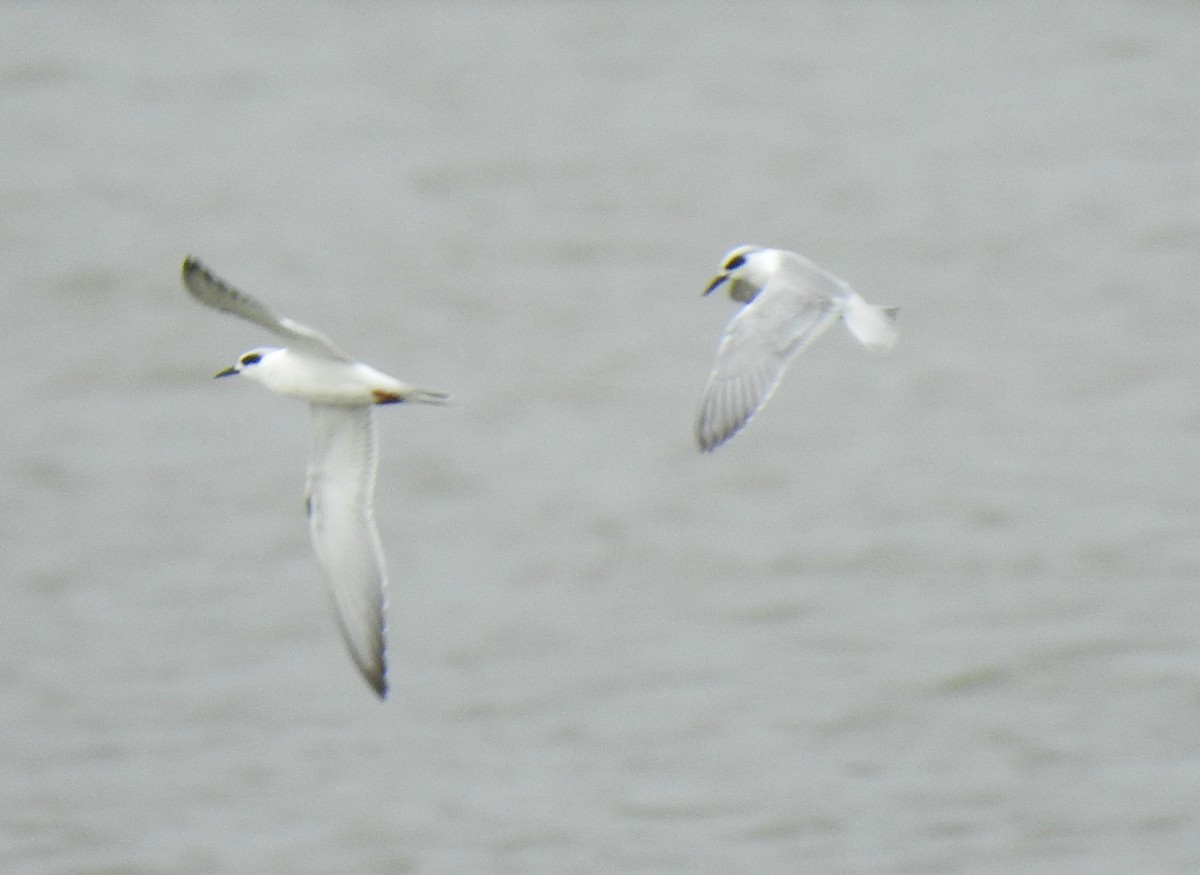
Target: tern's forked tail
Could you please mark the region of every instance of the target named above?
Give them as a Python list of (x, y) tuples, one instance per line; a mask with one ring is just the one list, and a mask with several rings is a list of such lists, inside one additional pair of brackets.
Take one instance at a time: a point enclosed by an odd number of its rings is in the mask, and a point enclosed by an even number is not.
[(405, 398), (405, 401), (441, 405), (446, 405), (450, 403), (450, 395), (446, 393), (422, 389), (415, 389), (410, 395)]
[(898, 337), (896, 319), (899, 307), (883, 307), (872, 305), (855, 293), (851, 293), (844, 305), (842, 317), (848, 329), (859, 342), (870, 351), (880, 353), (889, 351), (895, 343)]
[(415, 387), (408, 387), (401, 391), (396, 391), (376, 389), (371, 392), (376, 404), (413, 403), (422, 403), (440, 405), (447, 405), (451, 403), (449, 394)]

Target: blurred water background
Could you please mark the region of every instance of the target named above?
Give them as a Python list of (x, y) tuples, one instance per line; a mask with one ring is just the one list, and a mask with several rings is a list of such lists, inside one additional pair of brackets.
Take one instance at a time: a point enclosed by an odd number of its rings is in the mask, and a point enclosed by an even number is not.
[[(1171, 2), (1028, 3), (865, 2), (9, 3), (0, 4), (0, 528), (0, 870), (21, 875), (72, 873), (1190, 873), (1200, 870), (1200, 403), (1200, 40), (1200, 6)], [(268, 337), (187, 299), (177, 269), (187, 253), (383, 370), (457, 396), (453, 409), (383, 409), (377, 513), (391, 568), (391, 698), (380, 706), (343, 653), (309, 545), (301, 504), (306, 447), (304, 406), (210, 375)], [(716, 342), (735, 305), (699, 295), (727, 248), (745, 241), (795, 249), (842, 276), (871, 301), (902, 306), (902, 341), (888, 358), (869, 356), (838, 328), (807, 352), (754, 424), (710, 457), (696, 453), (690, 427)]]

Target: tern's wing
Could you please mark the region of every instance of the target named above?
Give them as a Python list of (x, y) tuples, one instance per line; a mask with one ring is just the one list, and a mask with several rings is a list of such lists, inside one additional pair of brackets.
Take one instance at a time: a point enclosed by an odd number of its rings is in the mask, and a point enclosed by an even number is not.
[(277, 316), (259, 301), (223, 281), (192, 256), (187, 256), (182, 264), (182, 277), (186, 288), (198, 300), (209, 307), (235, 315), (262, 327), (286, 340), (289, 347), (318, 357), (350, 361), (350, 357), (337, 348), (325, 335), (291, 319)]
[(778, 384), (790, 360), (829, 326), (838, 314), (838, 299), (827, 286), (827, 275), (812, 276), (788, 263), (778, 271), (751, 302), (744, 306), (730, 322), (718, 346), (715, 363), (704, 391), (696, 427), (697, 442), (702, 450), (711, 451), (740, 430), (766, 402)]
[(313, 547), (333, 596), (339, 625), (348, 649), (363, 676), (382, 699), (386, 694), (385, 629), (386, 575), (382, 550), (372, 508), (376, 464), (374, 432), (370, 406), (354, 407), (311, 404), (312, 444), (308, 475), (307, 503)]

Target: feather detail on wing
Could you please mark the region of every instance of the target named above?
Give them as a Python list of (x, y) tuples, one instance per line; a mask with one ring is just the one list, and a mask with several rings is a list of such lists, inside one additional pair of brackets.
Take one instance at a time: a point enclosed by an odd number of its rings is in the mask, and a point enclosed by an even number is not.
[(697, 442), (702, 450), (711, 451), (743, 428), (773, 393), (791, 359), (825, 330), (838, 314), (836, 300), (825, 291), (817, 289), (803, 277), (781, 270), (763, 287), (762, 291), (731, 320), (719, 344), (714, 366), (703, 394), (696, 429)]
[(312, 444), (308, 475), (307, 502), (313, 546), (334, 600), (339, 626), (350, 654), (369, 685), (382, 699), (387, 692), (385, 649), (386, 574), (383, 554), (372, 508), (376, 465), (374, 429), (369, 406), (353, 407), (311, 404)]
[(185, 287), (200, 302), (214, 309), (237, 316), (261, 327), (288, 341), (289, 346), (318, 357), (349, 361), (353, 360), (335, 346), (329, 338), (314, 329), (286, 317), (279, 317), (258, 300), (220, 279), (196, 258), (187, 255), (182, 266), (182, 276)]

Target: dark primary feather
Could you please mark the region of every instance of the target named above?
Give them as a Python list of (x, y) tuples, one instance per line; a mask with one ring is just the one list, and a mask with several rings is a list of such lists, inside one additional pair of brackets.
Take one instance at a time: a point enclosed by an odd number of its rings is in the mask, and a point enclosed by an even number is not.
[(349, 361), (353, 360), (322, 333), (289, 318), (279, 316), (255, 298), (239, 290), (216, 275), (195, 257), (188, 255), (181, 266), (183, 283), (191, 295), (205, 305), (249, 321), (287, 340), (290, 346), (321, 357)]

